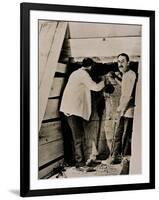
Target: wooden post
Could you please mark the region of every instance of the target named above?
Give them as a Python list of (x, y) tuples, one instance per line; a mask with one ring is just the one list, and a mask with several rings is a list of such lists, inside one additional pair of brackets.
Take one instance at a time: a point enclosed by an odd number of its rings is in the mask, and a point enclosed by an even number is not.
[(67, 26), (67, 22), (59, 22), (56, 29), (54, 37), (52, 40), (51, 48), (50, 49), (48, 53), (47, 61), (45, 67), (45, 68), (43, 71), (43, 75), (40, 82), (39, 89), (39, 131), (40, 129), (42, 120), (43, 120), (44, 115), (46, 108), (47, 103), (50, 90), (52, 82), (52, 76), (53, 78), (57, 67), (57, 65), (61, 50), (64, 39)]
[(142, 148), (141, 139), (141, 124), (142, 120), (141, 119), (141, 66), (139, 61), (139, 73), (136, 91), (135, 103), (136, 105), (134, 115), (133, 129), (132, 138), (132, 154), (130, 162), (130, 174), (137, 174), (141, 173), (141, 146)]

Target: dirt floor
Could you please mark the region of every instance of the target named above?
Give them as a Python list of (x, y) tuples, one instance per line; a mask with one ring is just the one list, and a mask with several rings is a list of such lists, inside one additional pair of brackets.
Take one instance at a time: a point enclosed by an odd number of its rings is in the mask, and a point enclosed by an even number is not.
[(65, 171), (62, 171), (62, 173), (57, 174), (51, 177), (50, 179), (59, 178), (83, 177), (96, 176), (103, 176), (116, 175), (120, 175), (122, 168), (122, 163), (117, 165), (110, 165), (110, 160), (108, 159), (106, 164), (102, 164), (100, 160), (97, 160), (97, 163), (95, 163), (90, 167), (86, 166), (82, 168), (79, 169), (74, 167), (69, 167), (69, 166), (64, 168)]

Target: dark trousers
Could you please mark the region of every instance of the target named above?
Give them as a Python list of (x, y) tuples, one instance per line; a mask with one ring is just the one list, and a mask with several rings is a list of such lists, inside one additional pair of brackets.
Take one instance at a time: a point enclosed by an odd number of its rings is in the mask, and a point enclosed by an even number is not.
[(71, 130), (69, 125), (68, 122), (67, 117), (62, 113), (60, 113), (61, 123), (61, 128), (63, 137), (64, 153), (64, 159), (65, 163), (66, 163), (71, 166), (75, 164), (74, 146), (74, 144), (72, 134), (72, 130)]
[(125, 156), (127, 155), (131, 155), (131, 146), (132, 132), (133, 122), (133, 118), (121, 117), (119, 121), (119, 123), (116, 130), (115, 137), (113, 143), (114, 143), (113, 146), (113, 152), (112, 152), (114, 156), (117, 155), (121, 155)]
[(83, 119), (80, 117), (74, 115), (70, 115), (72, 116), (67, 117), (69, 126), (70, 126), (72, 133), (74, 144), (75, 154), (75, 158), (76, 164), (84, 162), (84, 149), (83, 151), (84, 147), (84, 119)]

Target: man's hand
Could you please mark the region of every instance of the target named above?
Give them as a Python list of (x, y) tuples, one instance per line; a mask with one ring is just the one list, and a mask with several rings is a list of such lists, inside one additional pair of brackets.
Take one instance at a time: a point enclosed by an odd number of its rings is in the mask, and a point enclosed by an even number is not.
[(106, 75), (110, 78), (115, 79), (116, 75), (115, 76), (115, 72), (111, 71)]

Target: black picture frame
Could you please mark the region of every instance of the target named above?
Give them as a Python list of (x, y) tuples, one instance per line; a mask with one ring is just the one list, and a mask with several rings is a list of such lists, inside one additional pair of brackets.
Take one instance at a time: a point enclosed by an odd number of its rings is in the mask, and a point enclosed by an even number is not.
[[(155, 11), (145, 10), (137, 10), (125, 9), (111, 8), (93, 7), (89, 7), (66, 5), (59, 5), (27, 3), (21, 3), (20, 7), (21, 17), (20, 15), (21, 35), (21, 63), (20, 61), (21, 73), (20, 89), (21, 97), (21, 105), (20, 110), (21, 126), (20, 130), (21, 134), (20, 147), (20, 195), (23, 197), (33, 196), (54, 195), (68, 194), (87, 193), (105, 192), (112, 191), (136, 190), (143, 189), (155, 189)], [(86, 13), (114, 15), (121, 16), (119, 15), (128, 16), (148, 17), (150, 21), (150, 31), (149, 35), (150, 47), (150, 62), (149, 64), (150, 68), (150, 72), (149, 76), (150, 80), (150, 117), (149, 115), (150, 127), (149, 133), (150, 139), (149, 143), (150, 145), (150, 164), (149, 162), (150, 170), (150, 179), (148, 183), (125, 184), (119, 185), (106, 185), (98, 186), (78, 187), (51, 189), (39, 189), (31, 190), (30, 187), (30, 122), (30, 60), (30, 10), (43, 11), (52, 11), (67, 12)]]

